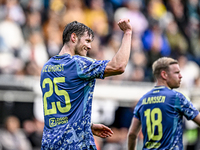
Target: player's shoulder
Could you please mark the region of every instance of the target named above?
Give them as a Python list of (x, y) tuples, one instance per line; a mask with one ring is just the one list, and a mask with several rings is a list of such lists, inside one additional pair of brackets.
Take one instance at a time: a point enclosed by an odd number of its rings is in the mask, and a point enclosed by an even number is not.
[(174, 93), (176, 93), (176, 96), (180, 99), (188, 99), (186, 100), (190, 101), (190, 98), (187, 96), (188, 95), (183, 92), (175, 90), (174, 91), (173, 89)]
[(91, 62), (92, 63), (96, 61), (95, 59), (85, 56), (75, 55), (73, 57), (76, 61), (80, 61)]
[(175, 94), (178, 95), (183, 96), (185, 95), (181, 92), (175, 89), (170, 90)]
[(153, 98), (157, 97), (166, 96), (167, 95), (171, 97), (176, 96), (176, 91), (171, 90), (170, 88), (163, 86), (156, 86), (150, 90), (140, 98), (141, 101), (146, 98)]
[(172, 89), (168, 87), (163, 86), (163, 89), (161, 91), (167, 95), (169, 95), (173, 96), (174, 95), (175, 96), (180, 94), (181, 93), (176, 90)]

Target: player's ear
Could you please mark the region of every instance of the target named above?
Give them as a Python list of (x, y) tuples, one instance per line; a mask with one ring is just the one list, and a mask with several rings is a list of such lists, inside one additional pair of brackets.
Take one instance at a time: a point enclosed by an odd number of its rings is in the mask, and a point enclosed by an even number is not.
[(71, 36), (71, 40), (74, 44), (77, 40), (77, 37), (75, 33), (72, 33)]
[(165, 79), (167, 78), (167, 74), (166, 71), (162, 70), (161, 72), (161, 76), (164, 80)]

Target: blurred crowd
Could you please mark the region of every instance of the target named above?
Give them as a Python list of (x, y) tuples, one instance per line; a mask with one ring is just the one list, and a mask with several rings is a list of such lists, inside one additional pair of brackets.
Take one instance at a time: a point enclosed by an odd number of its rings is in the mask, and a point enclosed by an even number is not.
[[(130, 60), (127, 67), (126, 72), (122, 75), (108, 78), (107, 80), (132, 81), (153, 81), (151, 66), (153, 61), (162, 56), (170, 56), (179, 60), (183, 77), (182, 86), (188, 87), (195, 86), (200, 86), (200, 77), (199, 73), (200, 59), (200, 4), (199, 0), (41, 0), (0, 0), (0, 74), (28, 75), (35, 76), (39, 76), (41, 68), (46, 61), (54, 55), (58, 54), (62, 45), (62, 32), (67, 23), (76, 20), (83, 23), (92, 28), (95, 34), (95, 38), (92, 47), (92, 51), (89, 52), (89, 56), (96, 59), (111, 59), (120, 46), (122, 37), (122, 33), (117, 25), (120, 18), (130, 18), (133, 29), (133, 34)], [(191, 75), (187, 72), (193, 72)]]
[(22, 123), (18, 117), (13, 115), (10, 115), (5, 118), (3, 126), (0, 129), (0, 150), (40, 150), (41, 148), (41, 142), (44, 123), (36, 119), (31, 120), (27, 120)]
[[(89, 53), (88, 56), (98, 60), (105, 59), (111, 59), (118, 49), (121, 43), (123, 33), (116, 24), (120, 18), (129, 18), (133, 27), (133, 31), (130, 60), (124, 74), (108, 78), (103, 81), (108, 82), (112, 80), (123, 81), (141, 81), (154, 82), (151, 66), (156, 59), (162, 56), (170, 56), (178, 60), (181, 68), (181, 73), (183, 77), (181, 86), (188, 88), (195, 87), (200, 87), (200, 0), (0, 0), (0, 75), (3, 74), (27, 76), (40, 76), (40, 72), (43, 65), (49, 58), (59, 53), (62, 43), (62, 33), (65, 26), (70, 22), (75, 20), (83, 23), (90, 27), (95, 32), (95, 37), (92, 45), (92, 49)], [(128, 126), (124, 127), (113, 128), (115, 133), (113, 138), (110, 138), (106, 141), (96, 139), (100, 150), (106, 150), (121, 150), (126, 149), (126, 137)], [(28, 150), (34, 141), (30, 142), (32, 134), (36, 134), (33, 138), (38, 135), (37, 129), (39, 129), (39, 135), (41, 139), (42, 125), (35, 120), (30, 120), (22, 124), (30, 143), (26, 144), (24, 149)], [(16, 118), (11, 117), (10, 121), (18, 122)], [(6, 134), (6, 131), (1, 131), (1, 135)], [(20, 146), (20, 142), (13, 142)], [(19, 135), (24, 139), (20, 131)], [(16, 139), (15, 136), (10, 139)], [(132, 110), (129, 112), (132, 114)]]

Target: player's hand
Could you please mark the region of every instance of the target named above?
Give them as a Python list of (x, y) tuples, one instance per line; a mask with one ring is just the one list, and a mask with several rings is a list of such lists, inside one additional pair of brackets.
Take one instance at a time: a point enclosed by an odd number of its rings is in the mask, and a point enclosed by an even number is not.
[(113, 132), (111, 129), (106, 126), (102, 124), (92, 124), (91, 128), (92, 130), (93, 135), (103, 138), (110, 137), (112, 136)]
[(133, 33), (132, 32), (132, 27), (130, 23), (130, 20), (126, 18), (127, 19), (120, 19), (120, 22), (119, 20), (118, 25), (122, 31), (127, 32)]

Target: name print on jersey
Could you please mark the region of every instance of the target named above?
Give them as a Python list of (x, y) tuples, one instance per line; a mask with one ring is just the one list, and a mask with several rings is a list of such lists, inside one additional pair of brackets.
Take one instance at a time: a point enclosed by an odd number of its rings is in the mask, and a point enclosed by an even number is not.
[(58, 65), (45, 65), (43, 68), (43, 72), (57, 72), (64, 71), (64, 64), (60, 64)]
[(166, 98), (166, 96), (154, 96), (152, 97), (144, 98), (142, 101), (142, 105), (149, 104), (160, 103), (164, 103)]

